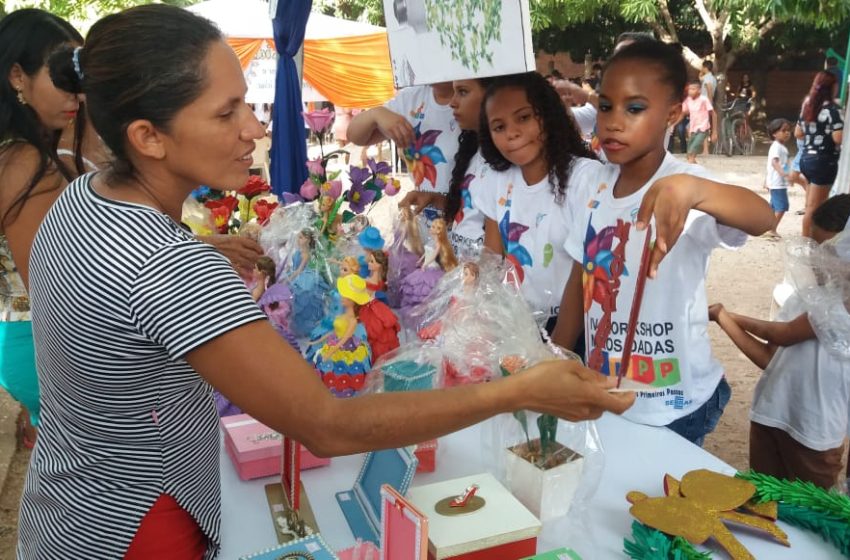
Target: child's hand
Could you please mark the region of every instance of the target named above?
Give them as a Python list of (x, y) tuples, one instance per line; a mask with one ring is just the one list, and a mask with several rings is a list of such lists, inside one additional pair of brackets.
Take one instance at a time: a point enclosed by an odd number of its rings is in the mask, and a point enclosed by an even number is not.
[(376, 114), (375, 124), (378, 130), (386, 137), (394, 141), (399, 148), (404, 148), (412, 144), (415, 138), (415, 133), (411, 124), (402, 116), (391, 111), (381, 111)]
[(438, 193), (419, 191), (410, 191), (398, 204), (398, 208), (408, 208), (412, 206), (415, 214), (418, 214), (428, 206), (432, 206), (441, 209), (445, 208), (445, 196)]
[(655, 220), (656, 238), (647, 272), (650, 278), (656, 278), (658, 265), (671, 249), (678, 239), (683, 229), (689, 210), (700, 203), (700, 190), (693, 180), (692, 176), (684, 174), (678, 174), (659, 179), (652, 185), (643, 198), (637, 217), (636, 226), (639, 231), (643, 231), (654, 216)]
[(708, 316), (710, 321), (717, 322), (721, 313), (726, 310), (725, 309), (722, 303), (717, 303), (709, 305), (708, 310)]

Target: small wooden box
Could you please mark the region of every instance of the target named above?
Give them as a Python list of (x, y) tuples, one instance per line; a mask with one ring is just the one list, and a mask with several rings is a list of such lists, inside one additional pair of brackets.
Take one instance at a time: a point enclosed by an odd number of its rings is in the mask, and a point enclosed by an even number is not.
[[(537, 538), (542, 527), (540, 521), (489, 473), (485, 473), (409, 489), (408, 500), (429, 518), (429, 560), (516, 560), (535, 554)], [(473, 484), (480, 486), (475, 496), (484, 500), (483, 506), (476, 510), (460, 508), (445, 515), (437, 511), (447, 511), (437, 505), (447, 499), (458, 495)]]

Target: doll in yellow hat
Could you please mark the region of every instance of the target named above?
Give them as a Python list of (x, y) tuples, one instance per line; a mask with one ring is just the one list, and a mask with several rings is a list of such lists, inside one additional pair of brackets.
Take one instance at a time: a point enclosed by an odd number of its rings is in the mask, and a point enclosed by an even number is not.
[(325, 385), (338, 397), (347, 397), (355, 395), (365, 384), (366, 375), (371, 368), (371, 352), (364, 327), (359, 320), (360, 309), (372, 301), (372, 297), (367, 289), (365, 280), (356, 274), (351, 274), (338, 278), (337, 286), (343, 311), (334, 318), (332, 331), (314, 342), (314, 346), (324, 342), (314, 357), (315, 367), (319, 372)]

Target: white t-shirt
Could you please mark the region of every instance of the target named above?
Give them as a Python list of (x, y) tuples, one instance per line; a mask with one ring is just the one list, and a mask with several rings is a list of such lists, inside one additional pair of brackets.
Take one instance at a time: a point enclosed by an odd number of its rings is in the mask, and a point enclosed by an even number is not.
[(589, 138), (593, 136), (595, 131), (597, 119), (597, 110), (591, 103), (587, 103), (581, 106), (573, 107), (570, 110), (575, 121), (580, 130), (582, 137)]
[(453, 109), (448, 105), (441, 105), (436, 102), (432, 88), (428, 86), (415, 86), (400, 90), (394, 98), (385, 104), (386, 108), (405, 117), (416, 130), (417, 139), (412, 147), (408, 147), (412, 152), (415, 163), (407, 165), (415, 168), (409, 170), (416, 186), (420, 190), (444, 193), (448, 191), (455, 155), (457, 151), (460, 128), (453, 116)]
[(561, 298), (572, 268), (572, 260), (564, 248), (564, 244), (573, 226), (569, 209), (574, 175), (602, 168), (602, 164), (594, 160), (580, 159), (575, 162), (571, 171), (566, 198), (560, 205), (556, 203), (548, 177), (535, 185), (528, 185), (523, 178), (521, 170), (515, 166), (502, 173), (491, 171), (474, 194), (475, 203), (486, 217), (494, 220), (498, 224), (507, 258), (522, 270), (521, 292), (540, 321), (558, 314)]
[(488, 173), (495, 173), (486, 162), (478, 151), (471, 159), (466, 172), (465, 179), (461, 186), (461, 208), (455, 217), (455, 221), (450, 232), (450, 240), (456, 252), (460, 255), (473, 257), (479, 254), (483, 245), (484, 237), (484, 223), (485, 217), (475, 203), (476, 191), (480, 190)]
[(768, 159), (766, 168), (767, 176), (767, 186), (771, 189), (787, 189), (788, 183), (785, 177), (776, 171), (773, 165), (775, 159), (779, 159), (779, 165), (786, 174), (788, 171), (789, 150), (781, 143), (774, 140), (769, 148)]
[[(649, 384), (647, 390), (638, 392), (637, 402), (623, 416), (638, 423), (663, 426), (696, 410), (712, 395), (723, 375), (722, 366), (712, 356), (707, 329), (708, 322), (705, 279), (710, 252), (719, 245), (740, 246), (746, 241), (746, 233), (718, 224), (711, 215), (692, 210), (689, 214), (681, 236), (659, 267), (656, 279), (647, 280), (637, 325), (628, 377)], [(643, 195), (657, 179), (681, 172), (706, 178), (708, 174), (703, 168), (680, 161), (668, 153), (654, 176), (637, 192), (627, 197), (614, 199), (612, 192), (619, 175), (619, 165), (607, 164), (601, 168), (583, 168), (587, 173), (576, 173), (571, 178), (571, 186), (581, 186), (581, 191), (572, 199), (574, 223), (565, 247), (572, 258), (583, 264), (584, 274), (585, 329), (587, 356), (595, 348), (594, 337), (603, 312), (601, 302), (615, 290), (610, 284), (612, 256), (619, 245), (618, 220), (629, 235), (625, 253), (625, 270), (620, 277), (602, 373), (610, 375), (618, 371), (646, 234), (636, 230), (633, 226)]]
[[(817, 451), (824, 451), (836, 448), (842, 444), (847, 433), (848, 423), (848, 404), (850, 400), (850, 362), (836, 358), (823, 348), (815, 338), (792, 346), (779, 348), (764, 371), (755, 388), (750, 416), (753, 422), (783, 430), (802, 445)], [(778, 313), (777, 320), (782, 321), (792, 320), (806, 311), (801, 299), (796, 293), (791, 295)]]

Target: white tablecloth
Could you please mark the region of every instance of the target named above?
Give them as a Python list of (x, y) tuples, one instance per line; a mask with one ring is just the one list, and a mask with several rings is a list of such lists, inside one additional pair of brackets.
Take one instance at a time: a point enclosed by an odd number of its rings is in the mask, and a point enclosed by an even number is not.
[[(628, 491), (639, 490), (651, 496), (662, 496), (662, 477), (666, 472), (678, 478), (690, 470), (705, 468), (729, 474), (736, 472), (732, 467), (666, 429), (636, 425), (612, 415), (605, 415), (597, 424), (606, 455), (602, 482), (590, 505), (590, 520), (593, 530), (595, 559), (623, 558), (623, 538), (631, 534), (632, 519), (625, 496)], [(264, 486), (275, 479), (268, 478), (245, 482), (240, 481), (228, 456), (221, 452), (223, 560), (232, 560), (277, 544), (274, 529), (265, 498)], [(334, 497), (335, 493), (352, 487), (362, 460), (360, 455), (333, 459), (331, 466), (305, 471), (302, 477), (323, 538), (336, 550), (351, 546), (353, 538)], [(487, 471), (482, 462), (479, 427), (474, 427), (440, 439), (436, 473), (418, 473), (413, 482), (414, 486)], [(791, 559), (821, 560), (842, 558), (836, 549), (814, 534), (780, 523), (789, 536), (792, 547), (786, 548), (766, 538), (735, 529), (734, 533), (757, 558), (774, 560)]]

